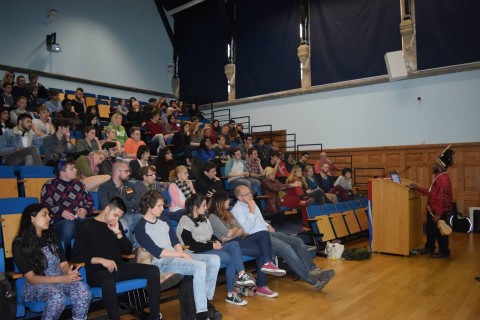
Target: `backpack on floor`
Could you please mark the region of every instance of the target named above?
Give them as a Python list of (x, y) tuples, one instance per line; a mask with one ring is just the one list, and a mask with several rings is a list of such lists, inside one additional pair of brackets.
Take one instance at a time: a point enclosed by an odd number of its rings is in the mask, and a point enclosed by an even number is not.
[(467, 217), (463, 217), (462, 213), (458, 212), (456, 203), (454, 202), (453, 201), (452, 206), (451, 214), (447, 215), (448, 219), (447, 223), (449, 223), (452, 228), (453, 232), (458, 232), (467, 233), (472, 231), (473, 229), (473, 225), (469, 218)]
[(193, 289), (193, 276), (184, 276), (182, 281), (180, 282), (179, 289), (179, 293), (180, 311), (182, 320), (195, 320), (196, 316), (196, 310)]
[(10, 284), (3, 273), (0, 272), (0, 308), (2, 315), (2, 319), (15, 319), (16, 315), (16, 311), (17, 301), (15, 292), (12, 289)]
[(366, 248), (349, 248), (345, 249), (341, 257), (347, 260), (354, 260), (358, 261), (363, 260), (370, 259), (372, 252)]

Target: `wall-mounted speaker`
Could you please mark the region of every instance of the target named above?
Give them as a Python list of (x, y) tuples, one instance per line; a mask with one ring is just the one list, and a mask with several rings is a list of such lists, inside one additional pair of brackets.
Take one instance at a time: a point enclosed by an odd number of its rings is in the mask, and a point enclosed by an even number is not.
[(408, 74), (405, 61), (403, 55), (403, 51), (395, 51), (393, 52), (387, 52), (384, 57), (390, 81), (394, 81), (404, 79), (408, 77)]

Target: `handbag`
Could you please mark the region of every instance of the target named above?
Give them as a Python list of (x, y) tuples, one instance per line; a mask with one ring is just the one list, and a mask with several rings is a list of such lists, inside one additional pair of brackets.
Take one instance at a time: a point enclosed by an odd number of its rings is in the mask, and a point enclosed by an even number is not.
[(325, 255), (326, 253), (328, 259), (336, 260), (337, 259), (341, 259), (344, 251), (344, 244), (343, 246), (340, 242), (334, 241), (328, 241), (326, 245), (325, 251)]

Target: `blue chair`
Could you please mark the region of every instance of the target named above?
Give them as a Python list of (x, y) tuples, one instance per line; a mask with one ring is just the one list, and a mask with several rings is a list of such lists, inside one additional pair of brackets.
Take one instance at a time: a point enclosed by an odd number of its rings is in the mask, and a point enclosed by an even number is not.
[(99, 205), (99, 197), (98, 192), (96, 192), (92, 191), (91, 193), (90, 191), (90, 194), (92, 198), (94, 205), (94, 210), (100, 210)]
[(336, 206), (337, 212), (341, 212), (346, 211), (350, 208), (348, 208), (348, 203), (346, 202), (339, 202), (334, 206)]
[(368, 199), (363, 197), (361, 199), (360, 197), (360, 202), (362, 207), (367, 207), (368, 205)]
[(53, 171), (53, 167), (47, 166), (23, 166), (19, 168), (19, 178), (22, 183), (20, 186), (20, 192), (21, 196), (31, 197), (35, 197), (40, 198), (40, 194), (42, 186), (46, 181), (50, 179), (55, 178)]
[(97, 99), (102, 100), (110, 100), (110, 97), (103, 95), (97, 95)]
[[(224, 182), (226, 191), (228, 192), (229, 191), (233, 191), (235, 189), (228, 181), (228, 179), (225, 179)], [(223, 167), (220, 168), (221, 170), (222, 177), (226, 177), (226, 174), (225, 167), (221, 166)]]
[(12, 166), (0, 166), (0, 178), (2, 182), (2, 186), (0, 189), (0, 198), (18, 197), (19, 193), (18, 194), (17, 177), (14, 172), (14, 167)]
[[(16, 316), (16, 318), (23, 318), (25, 315), (25, 307), (23, 304), (19, 303), (17, 303)], [(0, 272), (4, 273), (6, 272), (4, 254), (4, 249), (2, 248), (0, 248)], [(18, 296), (18, 292), (17, 290), (17, 294)]]
[(336, 208), (335, 204), (324, 204), (321, 208), (324, 214), (328, 214), (338, 212), (337, 208)]
[(353, 209), (353, 210), (361, 207), (361, 205), (359, 201), (355, 200), (352, 200), (348, 201), (348, 207), (349, 209)]
[(178, 115), (176, 118), (176, 120), (185, 121), (189, 121), (191, 120), (190, 116), (186, 115)]
[[(15, 214), (22, 213), (26, 206), (34, 203), (38, 203), (38, 199), (33, 197), (14, 197), (10, 198), (4, 198), (0, 199), (0, 219), (2, 215)], [(12, 230), (7, 233), (2, 233), (2, 227), (0, 230), (0, 244), (4, 245), (7, 254), (6, 258), (12, 257), (11, 252), (11, 244), (15, 235), (16, 230)], [(18, 229), (18, 225), (17, 227), (14, 229)], [(3, 239), (5, 237), (8, 239)]]

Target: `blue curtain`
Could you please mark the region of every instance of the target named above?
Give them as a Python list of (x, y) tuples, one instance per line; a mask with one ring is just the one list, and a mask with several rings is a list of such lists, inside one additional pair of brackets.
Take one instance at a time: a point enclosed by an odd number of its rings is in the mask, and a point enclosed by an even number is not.
[(300, 21), (300, 4), (298, 0), (241, 0), (236, 2), (236, 98), (241, 98), (298, 88), (301, 86), (300, 73), (300, 63), (297, 56), (297, 48), (300, 43), (299, 29)]
[(311, 20), (311, 53), (312, 85), (318, 85), (368, 77), (387, 74), (384, 56), (386, 52), (401, 50), (401, 36), (399, 31), (400, 17), (400, 5), (399, 0), (321, 0), (316, 1), (312, 0), (310, 4)]
[(427, 69), (471, 62), (480, 61), (480, 0), (422, 0), (415, 2), (416, 12), (417, 54), (417, 59), (418, 69)]
[(217, 3), (213, 1), (208, 1), (179, 13), (174, 16), (175, 26), (175, 36), (177, 40), (179, 60), (178, 65), (178, 72), (180, 79), (180, 95), (182, 100), (190, 103), (195, 102), (201, 104), (213, 102), (226, 101), (228, 96), (227, 91), (227, 81), (224, 71), (224, 67), (227, 62), (227, 45), (229, 41), (228, 29)]

